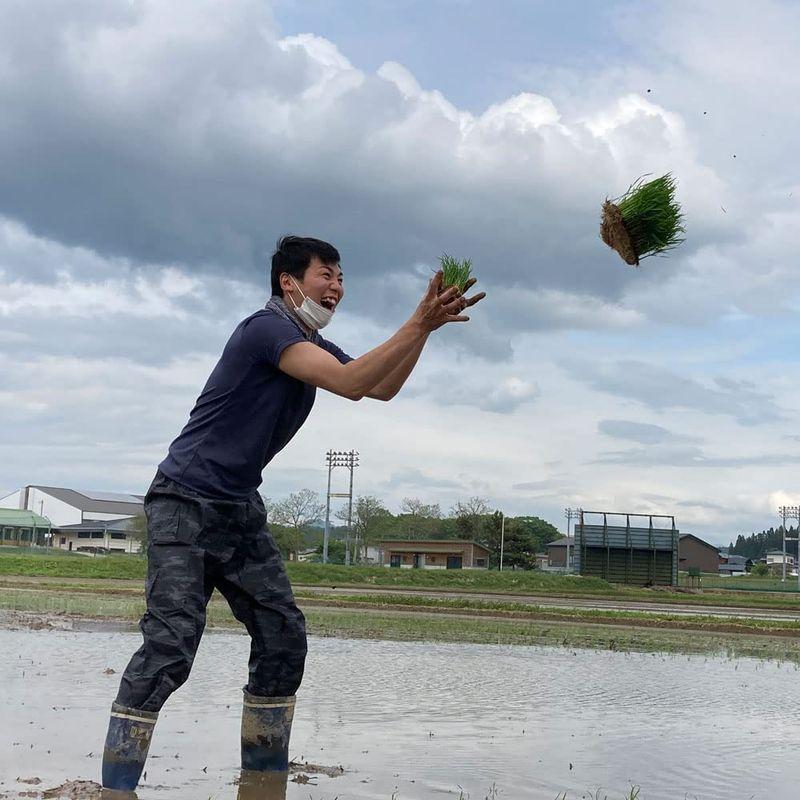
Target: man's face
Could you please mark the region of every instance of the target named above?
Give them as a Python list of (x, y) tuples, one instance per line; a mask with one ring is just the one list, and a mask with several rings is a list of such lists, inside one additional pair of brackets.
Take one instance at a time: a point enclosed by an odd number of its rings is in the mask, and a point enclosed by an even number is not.
[(344, 295), (343, 273), (338, 264), (325, 264), (315, 255), (307, 268), (302, 280), (292, 277), (285, 273), (281, 277), (281, 285), (285, 295), (290, 296), (296, 305), (300, 306), (305, 295), (329, 310), (334, 312)]

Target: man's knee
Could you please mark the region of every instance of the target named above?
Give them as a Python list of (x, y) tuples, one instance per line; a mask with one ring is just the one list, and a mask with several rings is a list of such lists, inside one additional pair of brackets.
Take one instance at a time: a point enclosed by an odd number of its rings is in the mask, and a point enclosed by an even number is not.
[(250, 681), (247, 688), (252, 694), (267, 696), (293, 696), (301, 684), (307, 652), (307, 641), (304, 616), (296, 607), (285, 608), (283, 612), (283, 624), (279, 630), (272, 629), (272, 636), (253, 638), (250, 665)]
[(144, 643), (131, 659), (121, 681), (117, 703), (149, 711), (159, 711), (170, 695), (188, 680), (204, 626), (205, 612), (185, 615), (161, 614), (158, 608), (152, 606), (142, 619), (140, 625), (143, 635)]

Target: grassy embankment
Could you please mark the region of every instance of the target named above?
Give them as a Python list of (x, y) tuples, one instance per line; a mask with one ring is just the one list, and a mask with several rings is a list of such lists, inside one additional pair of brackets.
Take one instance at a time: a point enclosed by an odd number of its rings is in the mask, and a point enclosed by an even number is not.
[[(662, 605), (672, 593), (613, 586), (600, 580), (532, 573), (391, 571), (384, 569), (290, 564), (289, 569), (297, 588), (297, 599), (306, 614), (311, 634), (388, 639), (515, 644), (553, 644), (626, 650), (721, 653), (800, 660), (800, 622), (756, 619), (722, 619), (699, 614), (690, 616), (634, 611), (545, 608), (516, 601), (513, 595), (524, 593), (619, 599), (649, 599)], [(33, 613), (135, 621), (143, 612), (142, 581), (146, 566), (143, 559), (127, 557), (98, 558), (21, 555), (0, 557), (0, 589), (0, 608)], [(345, 596), (306, 591), (301, 586), (359, 585), (372, 587), (462, 590), (460, 597), (434, 598), (421, 595), (397, 595), (377, 593)], [(223, 600), (216, 596), (209, 605), (208, 622), (211, 627), (238, 626)], [(675, 600), (694, 604), (705, 595), (675, 593)], [(477, 591), (509, 595), (489, 600), (470, 596)], [(788, 596), (788, 608), (800, 609), (794, 597)], [(757, 596), (747, 592), (749, 601)]]
[[(749, 592), (730, 590), (724, 583), (720, 588), (707, 586), (700, 592), (675, 591), (662, 588), (652, 589), (615, 585), (598, 578), (589, 578), (531, 571), (435, 570), (393, 570), (380, 567), (347, 567), (336, 565), (305, 564), (287, 563), (287, 570), (294, 586), (396, 588), (458, 592), (545, 595), (555, 597), (587, 597), (625, 601), (759, 608), (800, 610), (800, 592), (774, 592), (775, 579), (723, 579), (729, 581), (747, 580)], [(135, 556), (121, 556), (91, 557), (51, 553), (39, 554), (17, 552), (9, 554), (0, 552), (0, 575), (36, 577), (141, 580), (146, 575), (146, 560)], [(764, 580), (763, 592), (758, 590), (757, 580)]]
[[(582, 612), (569, 618), (548, 617), (546, 610), (540, 619), (535, 612), (518, 616), (479, 616), (470, 608), (459, 608), (460, 614), (442, 613), (441, 608), (394, 609), (388, 601), (384, 607), (358, 608), (308, 606), (304, 598), (298, 598), (307, 619), (309, 632), (313, 635), (405, 641), (461, 642), (512, 645), (558, 645), (577, 648), (595, 648), (639, 652), (668, 652), (722, 654), (732, 657), (758, 657), (800, 662), (800, 638), (793, 627), (776, 628), (760, 620), (752, 630), (741, 625), (735, 634), (732, 625), (717, 631), (706, 618), (681, 617), (674, 620), (676, 627), (666, 617), (648, 627), (635, 619), (623, 620), (621, 612)], [(74, 615), (79, 617), (123, 620), (133, 625), (144, 609), (143, 601), (136, 597), (112, 594), (99, 595), (73, 591), (11, 591), (0, 588), (0, 607), (50, 616)], [(215, 599), (208, 606), (208, 624), (210, 628), (239, 628), (224, 601)]]

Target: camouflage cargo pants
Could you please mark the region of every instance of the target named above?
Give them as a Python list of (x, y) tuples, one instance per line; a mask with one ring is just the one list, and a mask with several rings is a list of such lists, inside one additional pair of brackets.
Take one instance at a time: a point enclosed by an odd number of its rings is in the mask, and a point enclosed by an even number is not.
[(306, 651), (305, 619), (296, 605), (279, 551), (267, 529), (265, 508), (257, 493), (242, 502), (206, 498), (170, 480), (158, 472), (144, 502), (148, 525), (148, 575), (146, 585), (147, 609), (139, 624), (145, 642), (132, 658), (122, 678), (116, 702), (129, 708), (158, 712), (172, 692), (187, 680), (205, 625), (207, 605), (215, 587), (226, 598), (235, 617), (244, 624), (251, 637), (248, 692), (255, 695), (284, 697), (294, 695), (302, 680)]

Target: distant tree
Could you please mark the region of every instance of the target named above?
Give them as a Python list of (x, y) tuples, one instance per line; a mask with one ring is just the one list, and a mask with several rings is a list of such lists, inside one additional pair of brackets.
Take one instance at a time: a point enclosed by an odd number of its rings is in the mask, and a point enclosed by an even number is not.
[(451, 515), (454, 519), (459, 536), (463, 538), (479, 540), (485, 526), (485, 519), (490, 513), (488, 502), (483, 498), (475, 496), (464, 501), (458, 501), (451, 509)]
[(303, 533), (307, 526), (321, 517), (325, 509), (324, 505), (319, 502), (317, 493), (309, 489), (303, 489), (298, 492), (292, 493), (286, 498), (272, 505), (272, 518), (273, 522), (288, 529), (285, 535), (285, 546), (288, 550), (289, 558), (292, 561), (303, 546)]
[(549, 523), (535, 516), (517, 517), (506, 517), (504, 528), (502, 514), (496, 510), (493, 514), (483, 517), (482, 530), (475, 539), (490, 550), (490, 567), (499, 567), (502, 542), (504, 568), (534, 569), (536, 564), (535, 556), (547, 542), (560, 538), (560, 532)]
[[(781, 528), (771, 527), (758, 533), (753, 533), (746, 537), (741, 534), (737, 536), (736, 543), (729, 548), (729, 554), (740, 555), (755, 560), (763, 558), (768, 550), (782, 549), (783, 534)], [(787, 542), (787, 553), (797, 555), (797, 542)], [(789, 527), (787, 531), (787, 536), (796, 537), (796, 528)]]
[(770, 567), (765, 563), (757, 563), (753, 565), (750, 573), (752, 576), (759, 577), (767, 577), (770, 573)]
[[(394, 518), (377, 497), (369, 495), (356, 498), (352, 508), (352, 529), (351, 544), (354, 564), (366, 558), (366, 547), (381, 536), (382, 522)], [(343, 506), (335, 516), (347, 524), (349, 510), (347, 506)]]
[(435, 519), (441, 518), (441, 510), (439, 504), (425, 504), (418, 498), (411, 498), (407, 497), (402, 500), (400, 507), (402, 513), (416, 517)]
[[(329, 542), (328, 553), (328, 563), (337, 564), (345, 564), (345, 544), (342, 540), (330, 538)], [(315, 562), (322, 562), (324, 547), (324, 543), (321, 542), (317, 547), (314, 559)]]
[(524, 528), (527, 534), (533, 538), (536, 552), (542, 552), (547, 544), (556, 540), (562, 537), (562, 533), (554, 526), (550, 523), (536, 516), (522, 516), (512, 518), (515, 524)]
[(353, 530), (362, 549), (362, 554), (355, 559), (361, 561), (365, 560), (367, 547), (374, 543), (380, 537), (381, 522), (393, 516), (376, 496), (367, 495), (358, 497), (354, 506)]
[(394, 518), (394, 522), (391, 526), (391, 531), (387, 530), (385, 534), (389, 538), (424, 539), (435, 538), (441, 526), (441, 510), (439, 504), (428, 504), (415, 497), (404, 497), (400, 506), (400, 513)]
[(262, 494), (261, 499), (264, 505), (266, 516), (266, 522), (269, 523), (271, 519), (271, 515), (273, 504), (272, 498)]

